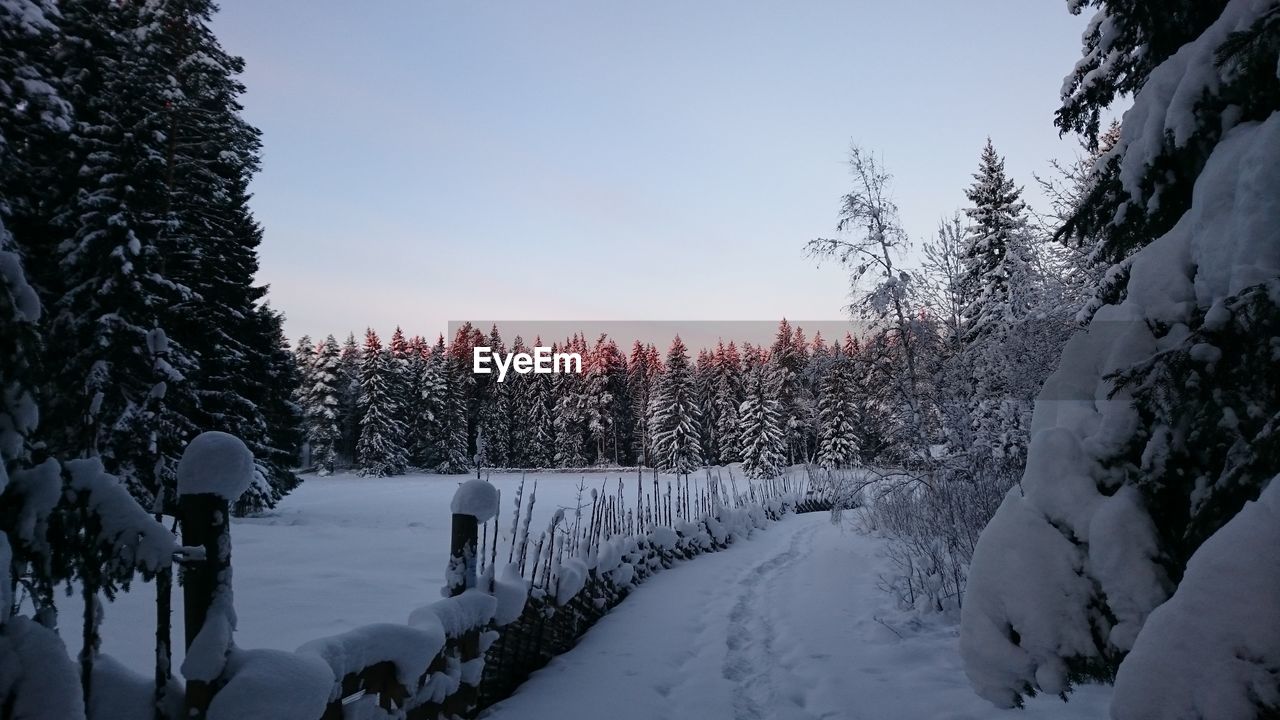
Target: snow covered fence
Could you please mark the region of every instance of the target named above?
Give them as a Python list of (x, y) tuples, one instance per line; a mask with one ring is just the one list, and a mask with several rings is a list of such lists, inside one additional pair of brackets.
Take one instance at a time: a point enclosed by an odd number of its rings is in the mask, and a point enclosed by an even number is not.
[[(485, 645), (494, 635), (480, 633), (491, 626), (498, 605), (494, 595), (475, 589), (478, 525), (496, 515), (498, 496), (492, 486), (479, 480), (465, 483), (454, 499), (454, 525), (446, 598), (414, 611), (405, 624), (374, 624), (306, 643), (294, 653), (271, 650), (247, 650), (235, 647), (229, 509), (252, 480), (253, 458), (239, 439), (220, 433), (204, 433), (190, 444), (178, 469), (184, 547), (183, 577), (187, 654), (182, 670), (186, 683), (183, 715), (189, 718), (215, 720), (268, 717), (274, 720), (338, 720), (355, 717), (447, 718), (469, 716), (475, 707)], [(106, 708), (98, 717), (121, 718), (120, 708)]]
[[(811, 489), (802, 475), (739, 484), (729, 468), (726, 483), (718, 470), (667, 480), (664, 493), (658, 474), (642, 482), (622, 478), (589, 491), (580, 482), (578, 507), (557, 509), (547, 529), (530, 541), (536, 485), (526, 494), (523, 482), (516, 495), (514, 518), (502, 522), (498, 490), (483, 479), (462, 483), (452, 502), (453, 530), (443, 598), (413, 611), (404, 623), (377, 623), (306, 643), (293, 652), (236, 647), (229, 509), (253, 479), (254, 461), (246, 445), (231, 435), (206, 432), (191, 442), (177, 470), (182, 544), (140, 508), (126, 525), (138, 551), (127, 563), (156, 578), (175, 559), (181, 570), (187, 651), (177, 679), (167, 664), (168, 619), (157, 618), (157, 680), (132, 673), (106, 655), (87, 654), (85, 693), (66, 716), (103, 720), (145, 720), (270, 718), (274, 720), (340, 720), (394, 717), (428, 719), (467, 717), (510, 694), (529, 674), (574, 645), (587, 629), (652, 574), (705, 552), (721, 549), (789, 512), (830, 510), (824, 491)], [(5, 632), (27, 627), (15, 620)], [(511, 529), (500, 542), (500, 525)], [(167, 610), (167, 589), (159, 609)]]

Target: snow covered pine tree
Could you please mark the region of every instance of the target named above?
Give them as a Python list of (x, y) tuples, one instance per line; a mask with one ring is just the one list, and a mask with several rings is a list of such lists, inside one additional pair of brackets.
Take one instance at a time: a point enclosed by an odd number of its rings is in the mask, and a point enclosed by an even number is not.
[(1084, 37), (1084, 57), (1067, 80), (1058, 126), (1097, 137), (1100, 113), (1122, 94), (1135, 94), (1115, 147), (1098, 161), (1095, 183), (1063, 235), (1099, 244), (1113, 262), (1108, 294), (1087, 328), (1072, 338), (1037, 403), (1026, 470), (978, 541), (962, 621), (961, 646), (967, 674), (980, 695), (1009, 707), (1031, 692), (1066, 693), (1075, 679), (1116, 677), (1113, 719), (1275, 717), (1280, 710), (1280, 559), (1275, 475), (1280, 471), (1280, 376), (1275, 371), (1275, 338), (1280, 335), (1280, 191), (1280, 1), (1094, 0), (1070, 6), (1099, 8)]
[(687, 349), (678, 335), (668, 351), (666, 363), (657, 379), (651, 407), (650, 427), (652, 434), (655, 467), (678, 474), (685, 474), (695, 471), (702, 463), (699, 423), (700, 409), (697, 404), (693, 373)]

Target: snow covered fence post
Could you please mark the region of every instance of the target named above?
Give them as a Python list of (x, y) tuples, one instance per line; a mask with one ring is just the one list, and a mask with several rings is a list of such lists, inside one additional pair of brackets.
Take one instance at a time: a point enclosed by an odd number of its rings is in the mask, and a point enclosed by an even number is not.
[[(480, 525), (495, 517), (499, 509), (500, 495), (496, 487), (486, 481), (475, 479), (461, 484), (451, 501), (452, 523), (451, 551), (446, 580), (448, 597), (456, 597), (477, 586), (477, 563), (478, 529)], [(477, 703), (478, 693), (475, 685), (463, 683), (448, 703), (448, 708), (460, 710), (463, 716), (471, 716)], [(459, 658), (463, 664), (481, 657), (479, 628), (470, 628), (458, 638)]]
[(493, 518), (498, 511), (499, 492), (491, 483), (476, 479), (461, 484), (451, 502), (452, 523), (451, 551), (446, 579), (448, 597), (454, 597), (477, 585), (477, 554), (479, 525)]
[(186, 655), (182, 670), (187, 680), (186, 705), (188, 718), (204, 718), (213, 697), (212, 683), (221, 673), (230, 649), (234, 618), (231, 592), (230, 535), (230, 505), (251, 485), (255, 470), (253, 455), (239, 438), (220, 432), (205, 432), (195, 438), (186, 448), (177, 468), (177, 478), (183, 545), (191, 550), (182, 568)]

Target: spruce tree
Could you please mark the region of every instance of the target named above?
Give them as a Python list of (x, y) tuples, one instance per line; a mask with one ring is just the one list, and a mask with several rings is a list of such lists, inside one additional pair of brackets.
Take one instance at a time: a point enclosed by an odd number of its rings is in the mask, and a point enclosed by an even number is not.
[(743, 381), (741, 359), (735, 342), (731, 340), (727, 346), (722, 343), (718, 343), (713, 370), (714, 374), (712, 390), (711, 405), (717, 441), (717, 463), (727, 464), (741, 460), (741, 449), (739, 409), (743, 399), (742, 394)]
[(633, 452), (636, 463), (642, 466), (656, 466), (651, 454), (652, 446), (652, 429), (650, 423), (649, 409), (655, 389), (654, 385), (661, 368), (661, 364), (657, 350), (652, 344), (643, 344), (637, 339), (633, 344), (628, 363), (628, 386), (632, 403), (633, 431)]
[(341, 395), (343, 391), (343, 379), (340, 361), (340, 349), (335, 338), (330, 334), (319, 349), (312, 367), (310, 385), (306, 394), (306, 402), (303, 408), (312, 465), (320, 476), (331, 475), (338, 465), (338, 445), (341, 439), (340, 412)]
[(401, 369), (390, 348), (384, 349), (376, 333), (371, 328), (367, 332), (361, 354), (361, 428), (358, 447), (360, 473), (365, 476), (384, 477), (403, 474), (407, 466), (407, 458), (403, 443), (405, 432), (400, 416), (400, 398), (396, 395), (401, 389)]
[(698, 352), (693, 371), (695, 400), (699, 410), (698, 432), (701, 455), (707, 463), (713, 463), (719, 455), (719, 440), (717, 434), (712, 402), (714, 381), (714, 356), (707, 348), (701, 348)]
[[(511, 468), (526, 468), (531, 466), (530, 453), (532, 438), (531, 426), (529, 422), (530, 410), (530, 375), (514, 373), (508, 375), (506, 380), (508, 399), (508, 407), (511, 414), (508, 427), (510, 435), (509, 462)], [(516, 335), (511, 348), (512, 353), (528, 353), (529, 349), (521, 336)]]
[(400, 416), (405, 428), (404, 447), (407, 460), (410, 466), (422, 467), (426, 441), (421, 423), (423, 416), (423, 381), (426, 366), (431, 354), (431, 348), (423, 336), (415, 336), (408, 341), (408, 355), (403, 364), (403, 381), (405, 385), (400, 396)]
[[(479, 417), (479, 436), (484, 439), (480, 461), (485, 467), (504, 468), (510, 466), (512, 457), (511, 415), (512, 387), (517, 373), (509, 372), (502, 383), (498, 383), (495, 375), (491, 376), (486, 384)], [(491, 328), (486, 344), (494, 354), (505, 354), (507, 350), (496, 323)]]
[[(1225, 615), (1219, 608), (1254, 606), (1257, 597), (1240, 598), (1234, 577), (1276, 587), (1275, 565), (1252, 561), (1259, 547), (1229, 529), (1265, 507), (1258, 499), (1280, 471), (1274, 338), (1280, 330), (1275, 200), (1280, 191), (1280, 86), (1276, 4), (1174, 1), (1165, 3), (1094, 0), (1097, 14), (1084, 35), (1084, 55), (1065, 85), (1058, 126), (1097, 139), (1099, 117), (1117, 97), (1132, 96), (1116, 146), (1097, 165), (1093, 186), (1062, 234), (1096, 241), (1116, 266), (1089, 326), (1076, 333), (1040, 394), (1025, 472), (983, 532), (976, 549), (962, 618), (961, 647), (967, 673), (980, 693), (999, 705), (1016, 705), (1030, 692), (1064, 692), (1082, 678), (1115, 678), (1114, 718), (1213, 717), (1224, 713), (1222, 698), (1232, 698), (1230, 715), (1255, 718), (1275, 713), (1276, 682), (1261, 669), (1280, 665), (1274, 645), (1241, 651), (1259, 621), (1245, 613)], [(1217, 567), (1210, 579), (1196, 568)]]
[(831, 469), (841, 469), (856, 466), (859, 450), (856, 436), (857, 428), (857, 413), (854, 401), (854, 391), (852, 373), (852, 361), (837, 347), (826, 365), (826, 370), (820, 381), (818, 412), (818, 445), (817, 460), (820, 467)]
[[(583, 375), (575, 373), (556, 373), (551, 375), (551, 385), (553, 397), (554, 454), (553, 461), (555, 467), (567, 468), (582, 467), (587, 464), (586, 447), (588, 428), (588, 399)], [(576, 333), (561, 346), (552, 345), (552, 354), (559, 352), (576, 352), (583, 354), (584, 344)]]
[[(172, 330), (182, 325), (181, 310), (197, 299), (170, 258), (188, 256), (193, 250), (169, 232), (176, 225), (166, 185), (166, 118), (155, 110), (156, 95), (169, 89), (169, 79), (148, 51), (153, 34), (140, 30), (142, 6), (83, 0), (65, 3), (61, 8), (66, 36), (61, 59), (72, 82), (70, 96), (79, 129), (68, 152), (81, 167), (69, 184), (75, 189), (57, 220), (67, 233), (57, 252), (62, 285), (47, 331), (49, 349), (63, 360), (51, 369), (46, 417), (52, 451), (65, 456), (100, 456), (108, 472), (118, 475), (145, 507), (152, 507), (158, 494), (172, 499), (176, 464), (184, 444), (198, 431), (198, 399), (189, 380), (198, 370), (192, 350)], [(165, 362), (157, 364), (147, 337), (167, 337)]]
[(679, 474), (691, 473), (703, 464), (699, 427), (700, 414), (693, 372), (686, 346), (677, 334), (670, 348), (661, 374), (658, 378), (651, 402), (650, 418), (655, 466), (663, 470)]
[(784, 371), (772, 363), (757, 358), (746, 372), (743, 391), (744, 399), (739, 409), (740, 427), (738, 435), (741, 446), (743, 471), (749, 478), (769, 478), (779, 476), (786, 467), (786, 440), (781, 398)]
[[(525, 452), (528, 466), (534, 468), (555, 468), (556, 446), (556, 433), (554, 412), (555, 396), (553, 390), (553, 375), (539, 374), (531, 374), (526, 377), (525, 404), (521, 411), (526, 434)], [(542, 346), (542, 339), (535, 338), (534, 347)]]
[(418, 466), (434, 470), (444, 463), (446, 458), (445, 417), (449, 402), (450, 389), (447, 377), (447, 352), (442, 334), (434, 347), (425, 358), (422, 369), (415, 427), (418, 438), (413, 455), (413, 460)]
[(1020, 198), (1022, 192), (1005, 173), (1003, 157), (998, 156), (989, 137), (981, 155), (980, 166), (966, 195), (973, 206), (965, 211), (971, 221), (968, 237), (963, 255), (963, 273), (959, 281), (959, 290), (964, 303), (965, 338), (971, 341), (1007, 316), (1007, 309), (1013, 299), (1012, 292), (1019, 266), (1028, 265), (1026, 205)]
[(470, 385), (468, 379), (471, 373), (466, 373), (444, 353), (439, 356), (440, 374), (444, 381), (442, 400), (440, 432), (440, 449), (441, 461), (437, 471), (448, 473), (466, 473), (472, 466), (472, 457), (469, 453), (467, 396)]
[(301, 482), (294, 471), (299, 464), (299, 452), (306, 436), (304, 411), (292, 389), (298, 387), (301, 375), (293, 353), (289, 350), (283, 328), (284, 316), (268, 306), (260, 306), (254, 311), (253, 320), (258, 325), (257, 334), (275, 338), (274, 352), (258, 355), (248, 369), (259, 381), (264, 392), (259, 409), (265, 424), (264, 440), (254, 455), (268, 484), (261, 494), (240, 498), (235, 509), (241, 515), (259, 512), (272, 506)]
[(349, 332), (341, 348), (339, 359), (341, 393), (339, 397), (338, 415), (341, 438), (338, 448), (338, 455), (353, 465), (358, 463), (356, 448), (358, 442), (360, 426), (359, 398), (360, 392), (360, 351), (353, 332)]

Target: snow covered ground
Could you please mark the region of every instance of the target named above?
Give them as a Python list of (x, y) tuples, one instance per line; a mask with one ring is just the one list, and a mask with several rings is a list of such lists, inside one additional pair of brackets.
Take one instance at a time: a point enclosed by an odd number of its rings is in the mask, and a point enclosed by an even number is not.
[(533, 676), (514, 696), (487, 711), (487, 720), (523, 720), (527, 718), (646, 720), (697, 718), (712, 720), (906, 719), (1049, 718), (1056, 720), (1106, 718), (1110, 688), (1082, 687), (1065, 703), (1055, 697), (1035, 697), (1024, 710), (999, 710), (975, 695), (963, 675), (955, 626), (940, 619), (930, 624), (892, 610), (889, 598), (875, 586), (884, 562), (878, 540), (832, 525), (826, 513), (791, 516), (744, 542), (656, 575), (587, 633), (581, 644)]
[[(590, 631), (579, 646), (537, 674), (512, 698), (489, 711), (494, 720), (533, 718), (771, 718), (1105, 718), (1109, 689), (1082, 688), (1065, 704), (1056, 698), (1037, 698), (1022, 715), (997, 710), (974, 694), (962, 673), (955, 626), (940, 619), (927, 624), (893, 609), (891, 599), (876, 587), (883, 564), (880, 541), (831, 524), (826, 513), (788, 517), (723, 552), (706, 555), (655, 576)], [(439, 597), (447, 562), (451, 497), (464, 476), (414, 475), (380, 480), (340, 474), (329, 478), (310, 477), (270, 515), (233, 521), (234, 582), (240, 647), (294, 649), (306, 642), (373, 622), (404, 622), (412, 610)], [(136, 671), (148, 674), (153, 662), (154, 586), (143, 582), (105, 607), (102, 650)], [(533, 528), (543, 528), (558, 507), (572, 513), (580, 477), (598, 488), (606, 476), (612, 489), (620, 474), (540, 473)], [(60, 600), (62, 632), (71, 653), (80, 649), (78, 597)], [(493, 474), (490, 479), (502, 491), (502, 527), (505, 535), (519, 475)], [(175, 668), (182, 660), (181, 591), (174, 593)], [(635, 475), (623, 475), (631, 489)]]

